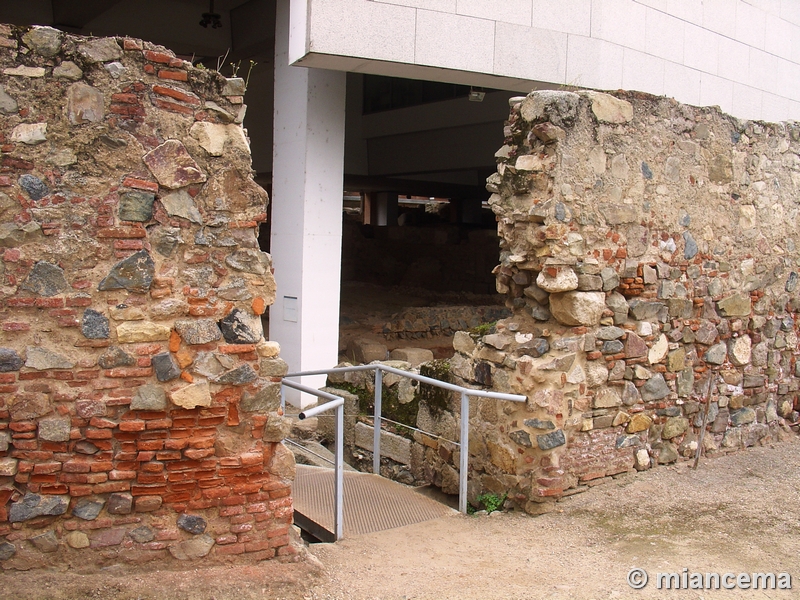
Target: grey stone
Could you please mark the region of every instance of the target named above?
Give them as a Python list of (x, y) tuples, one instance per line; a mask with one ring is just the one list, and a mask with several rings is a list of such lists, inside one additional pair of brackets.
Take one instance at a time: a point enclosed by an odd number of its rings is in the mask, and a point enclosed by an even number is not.
[(625, 334), (625, 330), (618, 327), (609, 326), (605, 327), (600, 327), (595, 334), (596, 338), (599, 340), (616, 340), (620, 338)]
[(21, 500), (11, 504), (8, 514), (8, 520), (12, 523), (26, 521), (41, 516), (57, 516), (66, 513), (70, 500), (70, 496), (46, 495), (41, 495), (33, 493), (26, 493)]
[(155, 537), (155, 533), (150, 527), (142, 525), (128, 532), (129, 537), (136, 543), (146, 543), (152, 541)]
[(261, 335), (250, 328), (247, 315), (239, 309), (235, 309), (230, 313), (217, 323), (226, 341), (231, 344), (251, 344), (256, 343), (261, 339)]
[[(0, 247), (17, 247), (29, 243), (33, 243), (39, 241), (44, 237), (40, 225), (35, 222), (30, 222), (22, 225), (18, 225), (14, 223), (0, 223)], [(2, 196), (0, 194), (0, 201)]]
[(120, 492), (118, 493), (113, 493), (110, 495), (106, 504), (106, 510), (108, 514), (121, 515), (129, 514), (132, 512), (133, 502), (133, 498), (131, 494), (126, 492)]
[(626, 223), (635, 223), (638, 219), (638, 211), (634, 206), (625, 204), (619, 205), (609, 204), (607, 205), (602, 205), (600, 210), (607, 223), (610, 225), (618, 225)]
[(532, 443), (529, 435), (526, 431), (522, 430), (517, 430), (509, 432), (509, 438), (515, 443), (520, 446), (527, 447), (532, 447)]
[(570, 291), (566, 292), (550, 294), (550, 311), (553, 317), (564, 325), (575, 326), (581, 325), (592, 326), (599, 324), (602, 313), (605, 308), (605, 294), (601, 292), (589, 292)]
[(38, 370), (61, 369), (70, 369), (74, 367), (75, 363), (62, 355), (44, 348), (30, 346), (26, 348), (26, 359), (25, 366), (31, 368)]
[[(411, 463), (411, 440), (393, 433), (381, 430), (380, 442), (381, 454), (395, 461), (406, 465)], [(355, 429), (355, 445), (371, 452), (373, 448), (374, 436), (374, 432), (373, 427), (361, 422), (357, 422)]]
[(4, 561), (10, 559), (16, 552), (16, 548), (14, 544), (4, 541), (0, 543), (0, 561)]
[(100, 283), (97, 290), (106, 291), (120, 289), (137, 292), (144, 292), (150, 289), (155, 273), (155, 264), (149, 253), (145, 250), (141, 250), (117, 263), (112, 268), (108, 275)]
[(676, 416), (671, 416), (667, 418), (662, 431), (662, 439), (672, 439), (686, 432), (689, 426), (689, 422), (687, 418)]
[(179, 320), (175, 321), (174, 325), (184, 342), (190, 345), (195, 345), (204, 344), (221, 339), (222, 335), (216, 321), (209, 319), (193, 319), (191, 320)]
[(603, 284), (602, 276), (597, 275), (578, 274), (578, 285), (577, 289), (580, 291), (598, 291), (602, 290)]
[(692, 368), (687, 368), (680, 371), (678, 374), (676, 385), (677, 391), (679, 397), (688, 397), (692, 392), (694, 384), (694, 373)]
[(641, 391), (640, 392), (643, 400), (647, 402), (659, 400), (668, 396), (671, 391), (662, 374), (658, 373), (649, 379), (645, 385), (641, 387)]
[(152, 358), (152, 363), (157, 379), (162, 382), (166, 382), (180, 377), (181, 373), (180, 367), (175, 360), (170, 352), (164, 352), (154, 355)]
[(610, 340), (603, 343), (600, 351), (604, 354), (615, 354), (623, 351), (624, 346), (622, 342), (618, 340)]
[(266, 384), (254, 394), (246, 393), (240, 403), (240, 410), (247, 412), (262, 412), (264, 413), (276, 411), (280, 405), (280, 392), (281, 384), (276, 382), (271, 382)]
[(32, 537), (28, 539), (38, 550), (44, 553), (50, 553), (58, 551), (59, 542), (54, 531), (50, 530), (42, 534)]
[(602, 269), (600, 275), (603, 281), (602, 290), (605, 291), (611, 291), (618, 287), (620, 283), (620, 279), (618, 274), (614, 269), (607, 267)]
[(271, 267), (271, 257), (266, 253), (250, 248), (243, 248), (232, 253), (225, 258), (225, 263), (233, 269), (259, 275), (264, 275)]
[(536, 435), (537, 443), (540, 449), (545, 451), (567, 444), (563, 430), (559, 429), (547, 434)]
[(47, 123), (41, 122), (29, 124), (26, 123), (17, 125), (12, 131), (10, 138), (12, 142), (30, 145), (36, 145), (41, 143), (47, 141)]
[(625, 358), (636, 358), (643, 357), (648, 355), (648, 347), (646, 342), (636, 334), (628, 331), (624, 345), (625, 353)]
[(639, 390), (633, 382), (629, 381), (624, 381), (621, 397), (623, 405), (628, 406), (632, 406), (638, 403), (642, 400)]
[(99, 448), (93, 444), (84, 440), (80, 440), (75, 445), (75, 452), (86, 455), (92, 455), (96, 454), (99, 450)]
[(666, 308), (666, 304), (659, 302), (651, 302), (635, 299), (630, 302), (630, 310), (634, 319), (640, 321), (657, 319), (661, 311)]
[(756, 421), (756, 413), (751, 407), (745, 407), (730, 413), (730, 418), (731, 424), (735, 427), (752, 423)]
[(30, 30), (23, 35), (22, 40), (33, 52), (42, 56), (50, 58), (59, 53), (64, 35), (62, 31), (46, 26), (33, 26)]
[(23, 188), (31, 199), (35, 201), (40, 199), (48, 195), (50, 191), (46, 184), (40, 179), (34, 175), (26, 174), (20, 177), (18, 181), (19, 185)]
[(90, 548), (105, 548), (120, 545), (125, 538), (126, 530), (120, 527), (121, 528), (104, 529), (91, 533), (90, 544)]
[(67, 114), (69, 122), (73, 125), (79, 125), (87, 123), (98, 123), (102, 121), (104, 117), (104, 95), (100, 90), (82, 82), (78, 82), (70, 86), (67, 91)]
[(726, 343), (722, 342), (708, 348), (703, 357), (706, 362), (719, 365), (725, 362), (727, 355), (727, 348)]
[(157, 411), (164, 410), (167, 406), (166, 393), (163, 387), (153, 384), (146, 384), (139, 387), (131, 401), (130, 410), (142, 410)]
[(522, 291), (525, 296), (534, 300), (540, 304), (547, 304), (549, 299), (549, 295), (546, 291), (541, 288), (534, 282), (529, 286)]
[(0, 431), (0, 452), (5, 452), (8, 450), (10, 441), (10, 432), (6, 431)]
[(118, 346), (110, 346), (98, 359), (98, 364), (101, 368), (108, 369), (123, 366), (131, 366), (137, 363), (135, 357), (127, 353)]
[(550, 346), (546, 338), (534, 338), (529, 341), (521, 344), (516, 348), (516, 353), (519, 355), (527, 355), (536, 358), (544, 355), (550, 350)]
[(630, 447), (641, 447), (643, 443), (640, 437), (636, 435), (632, 435), (622, 435), (618, 436), (615, 443), (615, 448), (620, 449)]
[(740, 292), (732, 295), (717, 302), (717, 307), (723, 317), (745, 317), (750, 315), (751, 309), (751, 302), (750, 295), (744, 292)]
[(109, 321), (107, 317), (101, 313), (88, 307), (84, 312), (81, 324), (81, 332), (86, 338), (93, 339), (108, 339), (110, 334)]
[(246, 301), (252, 299), (252, 295), (248, 289), (245, 280), (239, 277), (235, 277), (227, 284), (217, 289), (217, 296), (223, 299), (234, 301)]
[(158, 226), (148, 230), (149, 237), (153, 247), (157, 252), (163, 256), (168, 258), (172, 256), (179, 245), (184, 243), (181, 235), (181, 230), (178, 228), (162, 226)]
[(51, 297), (59, 294), (71, 289), (65, 277), (64, 271), (58, 266), (49, 262), (43, 261), (38, 261), (33, 267), (26, 280), (22, 285), (21, 288), (35, 293), (42, 296)]
[(51, 418), (41, 419), (38, 423), (38, 438), (41, 440), (55, 442), (64, 442), (69, 441), (71, 429), (71, 420), (67, 417), (53, 417)]
[(670, 464), (678, 460), (679, 456), (675, 447), (672, 443), (668, 442), (663, 442), (659, 450), (658, 455), (658, 464)]
[(202, 517), (193, 515), (181, 514), (177, 520), (177, 526), (182, 529), (190, 533), (197, 535), (204, 533), (207, 526), (207, 521)]
[(577, 117), (577, 110), (580, 99), (578, 95), (571, 92), (557, 91), (538, 91), (529, 94), (520, 106), (520, 114), (524, 120), (533, 123), (549, 120), (553, 124), (560, 127), (571, 126)]
[(219, 377), (215, 381), (215, 383), (233, 385), (245, 385), (258, 379), (258, 375), (250, 364), (245, 363)]
[(83, 72), (73, 61), (63, 61), (62, 63), (54, 68), (52, 73), (54, 77), (68, 79), (68, 80), (77, 81), (83, 78)]
[(531, 310), (532, 317), (538, 321), (544, 322), (550, 320), (551, 314), (549, 310), (543, 306), (537, 306)]
[(7, 115), (12, 114), (16, 114), (18, 110), (18, 104), (15, 99), (6, 93), (4, 87), (0, 84), (0, 112)]
[(723, 184), (732, 182), (733, 178), (733, 168), (731, 156), (721, 154), (714, 157), (709, 164), (709, 179), (715, 183)]
[(99, 515), (105, 505), (105, 501), (101, 499), (80, 499), (72, 509), (72, 515), (81, 519), (89, 521), (96, 519)]
[(197, 224), (203, 224), (203, 219), (192, 197), (185, 190), (181, 189), (170, 193), (160, 198), (160, 200), (166, 211), (170, 216), (176, 216)]
[(700, 326), (695, 333), (696, 342), (706, 345), (712, 345), (718, 336), (718, 329), (709, 321), (704, 321)]
[(23, 362), (21, 358), (15, 350), (11, 348), (0, 348), (0, 372), (4, 372), (19, 371), (23, 364)]
[(123, 55), (122, 50), (117, 42), (114, 38), (96, 38), (83, 43), (78, 46), (78, 51), (87, 61), (96, 63), (101, 62), (106, 62), (120, 59)]
[(146, 222), (153, 218), (153, 206), (155, 199), (155, 194), (139, 191), (127, 191), (120, 196), (119, 211), (119, 219), (123, 221), (142, 222)]
[(798, 276), (797, 272), (791, 271), (785, 285), (785, 291), (790, 293), (795, 291), (797, 287), (798, 280)]
[(119, 77), (126, 69), (123, 64), (117, 61), (105, 64), (104, 67), (114, 79), (119, 78)]
[(388, 348), (382, 343), (376, 340), (363, 338), (352, 338), (348, 343), (346, 351), (348, 358), (358, 363), (367, 364), (376, 360), (381, 361), (386, 360), (388, 353)]
[(523, 422), (525, 426), (537, 429), (550, 430), (555, 430), (555, 425), (552, 421), (546, 420), (542, 420), (535, 418), (525, 419)]
[(170, 554), (176, 559), (181, 561), (202, 558), (208, 555), (215, 543), (214, 539), (206, 533), (172, 545), (168, 547)]
[(234, 77), (232, 78), (226, 78), (221, 94), (224, 96), (240, 96), (244, 95), (246, 90), (245, 82), (244, 78)]

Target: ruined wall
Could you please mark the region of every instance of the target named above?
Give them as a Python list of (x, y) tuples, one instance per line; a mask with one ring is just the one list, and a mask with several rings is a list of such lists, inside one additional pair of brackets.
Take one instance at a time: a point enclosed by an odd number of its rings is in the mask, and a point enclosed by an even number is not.
[(710, 456), (790, 435), (789, 423), (797, 422), (797, 353), (798, 211), (800, 200), (800, 125), (741, 122), (714, 109), (685, 106), (668, 99), (635, 94), (539, 92), (512, 100), (504, 147), (497, 152), (498, 170), (487, 182), (501, 237), (501, 263), (495, 270), (498, 291), (505, 295), (513, 316), (498, 323), (494, 332), (476, 340), (464, 333), (456, 334), (453, 371), (463, 381), (527, 395), (527, 405), (473, 400), (473, 441), (470, 445), (474, 488), (509, 493), (512, 500), (532, 513), (547, 510), (546, 500), (584, 489), (601, 478), (695, 455), (709, 375), (713, 391), (704, 448)]
[(22, 569), (61, 562), (79, 567), (105, 562), (188, 559), (243, 554), (263, 558), (295, 552), (287, 534), (292, 517), (293, 458), (281, 443), (285, 426), (278, 414), (279, 380), (285, 369), (276, 344), (264, 340), (260, 318), (275, 292), (269, 256), (257, 250), (256, 228), (265, 218), (267, 194), (252, 182), (248, 142), (242, 126), (244, 85), (176, 58), (171, 52), (136, 39), (79, 38), (48, 28), (19, 29), (0, 25), (0, 330), (0, 569)]

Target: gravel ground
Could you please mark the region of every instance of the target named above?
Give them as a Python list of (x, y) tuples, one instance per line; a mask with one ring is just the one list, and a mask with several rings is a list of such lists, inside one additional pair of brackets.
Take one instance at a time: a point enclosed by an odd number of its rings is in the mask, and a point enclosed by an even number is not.
[[(800, 598), (800, 441), (795, 440), (703, 461), (696, 472), (686, 462), (612, 480), (559, 503), (555, 512), (534, 518), (518, 513), (465, 517), (460, 515), (328, 544), (313, 545), (304, 561), (209, 568), (186, 571), (134, 571), (121, 567), (90, 575), (44, 572), (2, 572), (0, 586), (6, 598), (220, 599), (283, 598), (288, 600), (365, 599), (458, 599), (753, 598)], [(793, 590), (656, 590), (656, 572), (681, 572), (685, 567), (689, 573), (716, 573), (789, 572)], [(646, 569), (651, 580), (643, 590), (632, 590), (625, 578), (633, 567)]]

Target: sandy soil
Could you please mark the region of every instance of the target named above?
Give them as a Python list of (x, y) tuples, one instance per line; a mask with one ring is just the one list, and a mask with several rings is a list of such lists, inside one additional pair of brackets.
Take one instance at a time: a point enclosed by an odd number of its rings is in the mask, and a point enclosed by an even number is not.
[[(220, 599), (284, 598), (288, 600), (359, 599), (458, 599), (753, 598), (799, 598), (800, 588), (800, 440), (703, 461), (696, 472), (685, 463), (632, 476), (624, 476), (558, 503), (554, 512), (535, 518), (516, 513), (466, 517), (460, 515), (389, 531), (346, 539), (336, 544), (313, 544), (305, 561), (285, 564), (271, 562), (246, 566), (174, 571), (126, 571), (122, 566), (94, 574), (33, 572), (0, 574), (0, 587), (3, 598)], [(793, 590), (732, 590), (704, 591), (655, 589), (655, 572), (680, 572), (684, 568), (701, 573), (789, 572)], [(644, 590), (631, 590), (625, 579), (632, 567), (646, 568), (652, 580)]]

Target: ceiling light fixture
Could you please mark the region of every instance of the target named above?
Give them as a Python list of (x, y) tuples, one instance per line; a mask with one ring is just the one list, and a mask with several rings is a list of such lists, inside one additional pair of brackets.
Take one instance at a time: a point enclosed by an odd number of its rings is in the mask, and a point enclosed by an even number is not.
[(201, 21), (199, 23), (202, 27), (207, 28), (210, 26), (214, 29), (222, 27), (221, 19), (221, 15), (214, 12), (214, 0), (210, 0), (210, 7), (208, 13), (203, 13)]
[(470, 87), (470, 91), (468, 95), (469, 101), (476, 102), (483, 102), (486, 92), (482, 88), (478, 88)]

